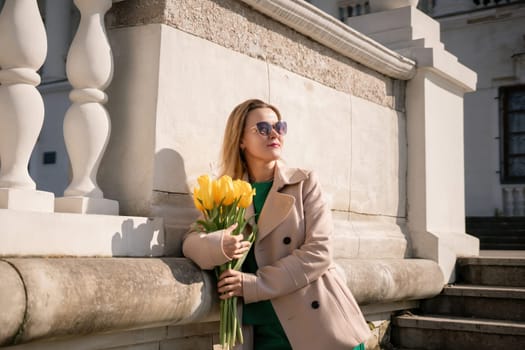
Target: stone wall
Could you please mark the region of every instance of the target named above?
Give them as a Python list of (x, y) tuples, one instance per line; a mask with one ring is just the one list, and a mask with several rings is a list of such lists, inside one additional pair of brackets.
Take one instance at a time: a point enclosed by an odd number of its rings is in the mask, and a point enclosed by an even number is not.
[(402, 82), (382, 75), (328, 48), (263, 14), (254, 10), (239, 0), (130, 0), (115, 4), (109, 15), (109, 25), (115, 27), (127, 27), (154, 23), (167, 25), (232, 50), (280, 67), (339, 91), (346, 93), (392, 108), (404, 110), (403, 93), (404, 89)]
[[(406, 213), (406, 120), (404, 112), (404, 81), (388, 77), (329, 48), (238, 1), (228, 0), (129, 1), (115, 4), (108, 18), (111, 27), (109, 34), (115, 57), (115, 77), (108, 91), (110, 98), (108, 105), (113, 124), (112, 135), (99, 174), (99, 181), (107, 197), (119, 200), (122, 215), (163, 216), (167, 228), (166, 249), (168, 254), (180, 255), (180, 237), (196, 215), (188, 195), (198, 175), (217, 171), (218, 154), (226, 118), (235, 105), (248, 98), (260, 98), (276, 105), (288, 121), (290, 130), (284, 149), (284, 159), (288, 165), (313, 169), (318, 172), (337, 220), (341, 220), (339, 235), (350, 245), (362, 248), (353, 251), (351, 257), (402, 257), (408, 254), (403, 230)], [(345, 224), (351, 217), (355, 224)]]

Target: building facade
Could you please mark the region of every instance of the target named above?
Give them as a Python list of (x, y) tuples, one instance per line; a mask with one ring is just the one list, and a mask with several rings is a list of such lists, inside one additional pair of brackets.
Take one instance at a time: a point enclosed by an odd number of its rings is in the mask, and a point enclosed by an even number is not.
[[(479, 77), (476, 91), (466, 94), (465, 101), (465, 189), (466, 215), (470, 217), (525, 216), (525, 198), (524, 188), (525, 160), (522, 121), (525, 108), (524, 85), (525, 80), (524, 75), (525, 32), (523, 26), (525, 19), (525, 5), (523, 1), (515, 0), (484, 1), (480, 0), (427, 0), (419, 2), (418, 7), (441, 24), (441, 39), (446, 49), (458, 57), (459, 61), (475, 71)], [(312, 0), (311, 3), (351, 26), (351, 18), (369, 12), (369, 1), (318, 1)]]
[(525, 30), (523, 26), (525, 19), (525, 3), (521, 1), (489, 1), (476, 4), (465, 0), (454, 9), (455, 1), (442, 1), (442, 5), (437, 1), (433, 15), (441, 23), (443, 40), (447, 49), (456, 55), (465, 64), (477, 72), (479, 77), (476, 91), (465, 96), (465, 143), (466, 199), (468, 216), (525, 216), (524, 187), (525, 181), (525, 153), (522, 121), (525, 116)]

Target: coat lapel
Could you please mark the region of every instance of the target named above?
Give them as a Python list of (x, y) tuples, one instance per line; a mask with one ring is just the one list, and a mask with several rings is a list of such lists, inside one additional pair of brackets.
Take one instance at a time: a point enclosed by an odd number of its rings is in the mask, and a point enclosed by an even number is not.
[(287, 217), (295, 202), (295, 198), (290, 195), (277, 192), (272, 186), (272, 189), (268, 195), (258, 221), (259, 232), (257, 237), (257, 241), (260, 241), (279, 225)]
[[(273, 185), (267, 197), (261, 213), (258, 220), (258, 230), (257, 241), (260, 241), (282, 223), (289, 214), (295, 203), (295, 196), (280, 192), (285, 186), (299, 182), (307, 178), (303, 170), (287, 168), (277, 165), (275, 171)], [(253, 205), (246, 211), (247, 217), (253, 216)]]

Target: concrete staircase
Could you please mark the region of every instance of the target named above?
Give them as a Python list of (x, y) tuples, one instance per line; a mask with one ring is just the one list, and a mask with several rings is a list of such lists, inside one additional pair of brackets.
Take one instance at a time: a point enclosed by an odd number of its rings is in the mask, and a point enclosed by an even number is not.
[(478, 257), (474, 258), (459, 258), (457, 264), (457, 284), (446, 286), (439, 296), (422, 301), (419, 309), (398, 316), (393, 319), (391, 339), (396, 349), (443, 350), (521, 350), (525, 349), (525, 258), (499, 258)]

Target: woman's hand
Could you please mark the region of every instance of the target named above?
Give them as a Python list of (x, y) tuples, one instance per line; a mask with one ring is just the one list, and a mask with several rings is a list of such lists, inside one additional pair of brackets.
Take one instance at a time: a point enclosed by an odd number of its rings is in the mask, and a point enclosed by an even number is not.
[(228, 258), (233, 259), (240, 259), (250, 248), (250, 242), (242, 239), (244, 238), (242, 234), (236, 235), (230, 235), (237, 226), (237, 223), (223, 230), (225, 231), (222, 240), (222, 247), (224, 252)]
[(242, 272), (230, 269), (223, 272), (219, 277), (219, 281), (217, 285), (220, 299), (228, 299), (234, 296), (243, 296), (242, 279)]

